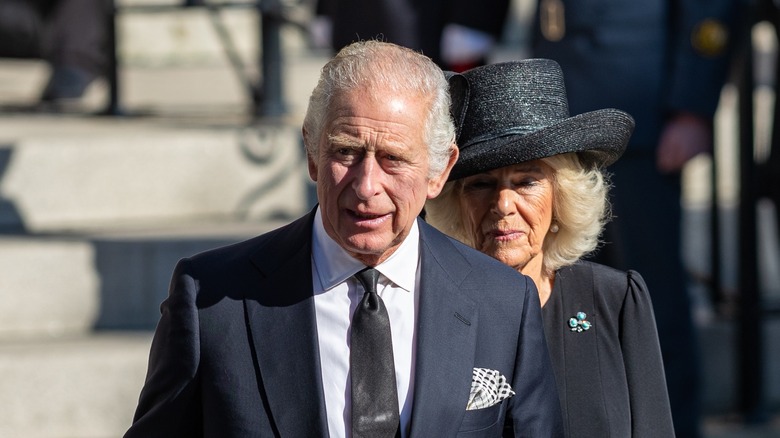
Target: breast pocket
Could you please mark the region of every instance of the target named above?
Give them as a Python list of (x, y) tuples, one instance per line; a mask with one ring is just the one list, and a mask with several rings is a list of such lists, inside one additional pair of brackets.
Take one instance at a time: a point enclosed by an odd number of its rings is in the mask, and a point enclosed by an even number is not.
[(501, 436), (501, 432), (503, 427), (506, 399), (498, 404), (484, 409), (470, 410), (466, 411), (457, 436), (460, 437), (474, 437), (487, 436), (496, 437)]

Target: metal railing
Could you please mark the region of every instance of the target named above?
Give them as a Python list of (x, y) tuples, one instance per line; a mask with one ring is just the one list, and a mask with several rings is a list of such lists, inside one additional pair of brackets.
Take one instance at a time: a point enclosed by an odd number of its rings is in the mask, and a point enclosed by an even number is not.
[[(291, 11), (301, 5), (291, 5), (280, 0), (211, 1), (207, 0), (184, 0), (180, 3), (154, 4), (136, 4), (120, 5), (114, 0), (107, 0), (109, 4), (107, 11), (108, 56), (109, 62), (107, 77), (109, 86), (108, 99), (104, 114), (119, 116), (127, 113), (122, 104), (120, 71), (121, 63), (118, 54), (118, 49), (121, 42), (118, 35), (116, 22), (118, 14), (127, 13), (149, 13), (174, 12), (187, 9), (202, 8), (207, 12), (227, 59), (253, 104), (252, 112), (254, 117), (274, 117), (284, 115), (287, 111), (283, 90), (283, 55), (281, 47), (281, 28), (289, 24), (303, 29), (306, 25)], [(248, 77), (245, 63), (239, 55), (230, 33), (222, 20), (221, 11), (230, 8), (254, 9), (258, 14), (260, 49), (257, 59), (260, 76), (258, 80)]]

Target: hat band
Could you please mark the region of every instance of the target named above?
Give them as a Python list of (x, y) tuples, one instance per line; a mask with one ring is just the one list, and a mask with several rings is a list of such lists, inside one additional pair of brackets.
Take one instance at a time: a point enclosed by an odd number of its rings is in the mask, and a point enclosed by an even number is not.
[(515, 127), (503, 130), (498, 133), (489, 133), (474, 137), (469, 141), (468, 145), (479, 143), (486, 141), (509, 136), (514, 135), (526, 135), (537, 131), (545, 127), (535, 127), (531, 128), (525, 127)]

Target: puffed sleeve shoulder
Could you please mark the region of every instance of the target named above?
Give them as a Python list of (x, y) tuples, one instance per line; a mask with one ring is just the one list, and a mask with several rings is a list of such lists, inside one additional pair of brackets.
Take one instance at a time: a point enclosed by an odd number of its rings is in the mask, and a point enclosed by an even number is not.
[(648, 289), (641, 275), (635, 271), (627, 271), (626, 276), (626, 293), (621, 316), (621, 344), (629, 389), (629, 395), (631, 404), (633, 437), (673, 437), (674, 435), (661, 353), (652, 303)]

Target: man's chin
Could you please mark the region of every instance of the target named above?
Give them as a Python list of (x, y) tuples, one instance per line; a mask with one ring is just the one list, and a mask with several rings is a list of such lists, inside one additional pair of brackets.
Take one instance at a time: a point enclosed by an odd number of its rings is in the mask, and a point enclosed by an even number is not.
[(375, 264), (385, 259), (394, 252), (398, 245), (391, 240), (385, 237), (375, 236), (368, 236), (361, 234), (349, 238), (344, 240), (345, 246), (345, 250), (350, 253), (353, 257), (366, 263), (366, 261), (372, 261), (371, 264)]

